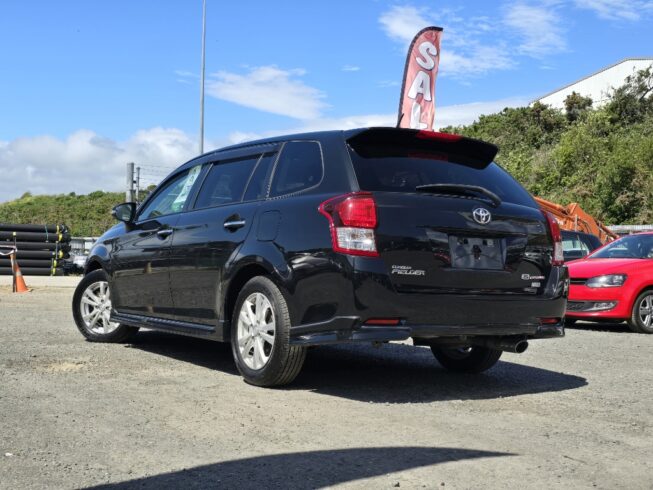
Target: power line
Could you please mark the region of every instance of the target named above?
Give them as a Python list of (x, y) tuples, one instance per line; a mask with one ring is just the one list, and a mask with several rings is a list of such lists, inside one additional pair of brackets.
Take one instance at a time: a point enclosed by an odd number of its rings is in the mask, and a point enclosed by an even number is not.
[(140, 167), (143, 168), (157, 169), (174, 170), (176, 167), (165, 166), (163, 165), (143, 164), (139, 164)]

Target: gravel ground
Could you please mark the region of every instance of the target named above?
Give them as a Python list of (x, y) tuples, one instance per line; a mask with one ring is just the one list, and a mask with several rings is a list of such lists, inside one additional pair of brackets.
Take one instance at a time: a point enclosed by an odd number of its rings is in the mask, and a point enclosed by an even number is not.
[(337, 486), (352, 488), (653, 488), (653, 337), (629, 333), (623, 326), (572, 329), (565, 339), (533, 342), (525, 355), (506, 354), (493, 370), (478, 376), (449, 374), (439, 367), (427, 348), (392, 343), (376, 350), (370, 346), (312, 348), (303, 371), (293, 385), (284, 389), (264, 389), (247, 386), (236, 373), (228, 345), (146, 331), (128, 345), (86, 343), (74, 326), (69, 307), (73, 289), (41, 288), (28, 294), (16, 295), (0, 287), (0, 487), (9, 489), (102, 487), (135, 488), (307, 488)]

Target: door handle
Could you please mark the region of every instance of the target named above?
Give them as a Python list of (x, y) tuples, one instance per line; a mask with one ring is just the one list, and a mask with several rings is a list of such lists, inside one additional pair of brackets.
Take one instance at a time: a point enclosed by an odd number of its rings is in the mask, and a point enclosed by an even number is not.
[(162, 239), (164, 239), (171, 235), (173, 232), (173, 230), (168, 228), (164, 229), (162, 229), (157, 231), (157, 236)]
[(229, 220), (224, 222), (224, 228), (228, 230), (233, 231), (242, 227), (245, 226), (246, 222), (245, 220), (239, 219), (237, 220)]

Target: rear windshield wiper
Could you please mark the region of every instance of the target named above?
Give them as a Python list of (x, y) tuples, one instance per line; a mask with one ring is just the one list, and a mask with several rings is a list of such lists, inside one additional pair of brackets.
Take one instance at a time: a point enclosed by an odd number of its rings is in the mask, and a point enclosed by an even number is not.
[(416, 191), (423, 192), (466, 195), (481, 194), (490, 199), (490, 200), (495, 207), (499, 206), (502, 201), (498, 195), (491, 191), (481, 186), (458, 184), (428, 184), (424, 185), (420, 185), (416, 187)]

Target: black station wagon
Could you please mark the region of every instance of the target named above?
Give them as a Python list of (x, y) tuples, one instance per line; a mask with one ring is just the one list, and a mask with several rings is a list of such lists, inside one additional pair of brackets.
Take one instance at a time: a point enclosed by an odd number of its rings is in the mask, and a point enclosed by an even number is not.
[(531, 197), (512, 177), (492, 161), (498, 149), (491, 144), (454, 135), (405, 129), (374, 128), (294, 135), (246, 143), (208, 153), (186, 163), (170, 174), (140, 206), (128, 202), (113, 208), (119, 222), (97, 241), (86, 264), (85, 275), (74, 294), (73, 313), (79, 330), (89, 341), (124, 342), (141, 327), (230, 342), (237, 367), (248, 382), (265, 387), (290, 383), (300, 372), (308, 347), (325, 344), (413, 340), (414, 344), (429, 346), (440, 364), (453, 371), (480, 372), (494, 366), (503, 351), (524, 352), (529, 339), (562, 337), (568, 281), (563, 261), (561, 235), (554, 218), (541, 212)]

